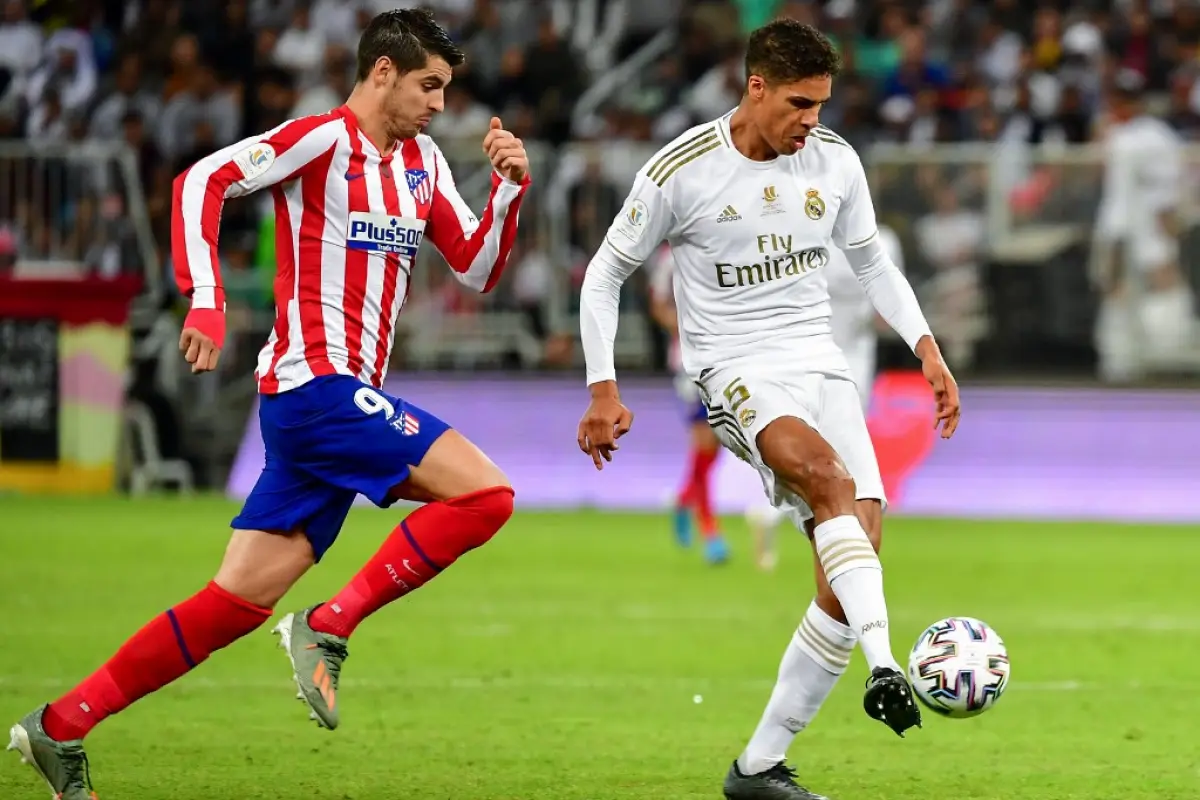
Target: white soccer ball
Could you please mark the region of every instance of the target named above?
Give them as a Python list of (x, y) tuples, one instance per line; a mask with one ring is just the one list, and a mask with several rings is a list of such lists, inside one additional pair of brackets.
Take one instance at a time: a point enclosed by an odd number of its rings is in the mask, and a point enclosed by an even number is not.
[(992, 707), (1006, 690), (1010, 680), (1010, 664), (1005, 644), (997, 632), (980, 620), (967, 617), (953, 617), (938, 621), (926, 629), (917, 640), (909, 656), (908, 673), (914, 692), (926, 707), (941, 715), (953, 718), (963, 718), (977, 716)]

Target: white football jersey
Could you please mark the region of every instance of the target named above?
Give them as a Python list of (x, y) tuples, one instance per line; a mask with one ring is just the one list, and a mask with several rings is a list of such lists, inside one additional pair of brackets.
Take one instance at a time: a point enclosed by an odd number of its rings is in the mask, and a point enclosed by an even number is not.
[(828, 128), (816, 127), (798, 153), (763, 162), (746, 158), (733, 145), (728, 126), (731, 114), (691, 129), (660, 150), (637, 174), (631, 192), (605, 238), (609, 246), (630, 263), (644, 263), (664, 239), (670, 244), (675, 263), (674, 292), (677, 307), (684, 369), (694, 378), (706, 368), (736, 360), (788, 363), (814, 370), (848, 373), (847, 362), (834, 341), (830, 325), (830, 299), (825, 272), (833, 249), (863, 246), (877, 236), (875, 214), (862, 164), (854, 149)]
[[(831, 305), (831, 326), (834, 340), (843, 351), (855, 346), (864, 338), (873, 341), (877, 338), (875, 326), (875, 309), (842, 251), (836, 248), (830, 251), (831, 257), (827, 272), (827, 283)], [(903, 251), (898, 237), (888, 226), (880, 225), (877, 232), (883, 249), (900, 271), (904, 272)]]
[(1182, 141), (1177, 133), (1161, 119), (1148, 116), (1140, 116), (1121, 123), (1114, 123), (1106, 130), (1104, 141), (1104, 174), (1097, 233), (1106, 240), (1135, 240), (1142, 236), (1158, 234), (1160, 226), (1158, 215), (1177, 206), (1181, 200), (1184, 172)]

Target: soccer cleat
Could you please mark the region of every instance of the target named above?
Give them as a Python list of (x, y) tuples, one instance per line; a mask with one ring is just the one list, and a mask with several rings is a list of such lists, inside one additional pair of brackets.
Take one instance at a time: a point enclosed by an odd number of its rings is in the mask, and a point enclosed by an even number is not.
[(286, 614), (272, 631), (280, 637), (280, 647), (289, 655), (298, 691), (296, 697), (310, 707), (310, 718), (322, 727), (333, 731), (339, 724), (336, 695), (342, 666), (348, 655), (347, 642), (345, 638), (313, 630), (308, 623), (309, 616), (316, 606), (299, 612)]
[(730, 549), (727, 543), (723, 537), (718, 534), (705, 540), (704, 551), (705, 560), (712, 565), (718, 565), (726, 563), (730, 557)]
[(864, 709), (869, 716), (882, 722), (903, 738), (905, 730), (914, 727), (921, 727), (921, 715), (911, 688), (906, 678), (899, 671), (885, 667), (875, 667), (867, 681), (867, 688), (864, 697)]
[(673, 511), (673, 529), (675, 538), (678, 545), (682, 547), (690, 547), (692, 540), (692, 523), (690, 511), (687, 507), (679, 506)]
[(735, 760), (724, 781), (724, 795), (727, 800), (829, 800), (825, 797), (811, 792), (796, 782), (797, 773), (783, 761), (764, 771), (753, 775), (742, 775)]
[(42, 726), (42, 719), (47, 706), (43, 705), (26, 716), (10, 729), (10, 742), (7, 749), (17, 751), (21, 757), (21, 761), (33, 767), (49, 786), (55, 800), (98, 800), (91, 786), (88, 760), (81, 740), (59, 742), (48, 736)]

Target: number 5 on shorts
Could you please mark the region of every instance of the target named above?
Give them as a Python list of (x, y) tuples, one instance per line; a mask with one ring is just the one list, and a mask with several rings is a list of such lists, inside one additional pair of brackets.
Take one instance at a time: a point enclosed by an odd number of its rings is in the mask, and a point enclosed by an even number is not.
[(723, 393), (731, 413), (736, 413), (741, 406), (751, 397), (750, 391), (743, 385), (741, 377), (732, 380), (725, 388)]

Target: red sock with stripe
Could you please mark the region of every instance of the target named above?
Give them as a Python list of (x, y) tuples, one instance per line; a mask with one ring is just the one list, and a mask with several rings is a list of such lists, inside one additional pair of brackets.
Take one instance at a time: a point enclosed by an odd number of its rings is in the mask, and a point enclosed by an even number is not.
[(46, 734), (58, 741), (81, 739), (102, 720), (121, 711), (137, 700), (174, 681), (200, 664), (213, 653), (258, 628), (271, 616), (272, 610), (251, 604), (211, 582), (202, 591), (155, 618), (128, 640), (109, 661), (70, 692), (48, 707), (42, 721)]
[(314, 630), (347, 638), (364, 619), (384, 606), (417, 589), (437, 576), (463, 554), (486, 543), (509, 519), (513, 510), (513, 490), (508, 487), (494, 487), (441, 502), (429, 503), (410, 514), (391, 534), (380, 549), (346, 587), (311, 613), (309, 623)]
[(713, 467), (719, 454), (719, 450), (708, 451), (694, 450), (692, 456), (689, 493), (692, 507), (696, 516), (697, 524), (703, 537), (707, 539), (718, 535), (718, 526), (712, 509), (710, 491), (710, 478)]

